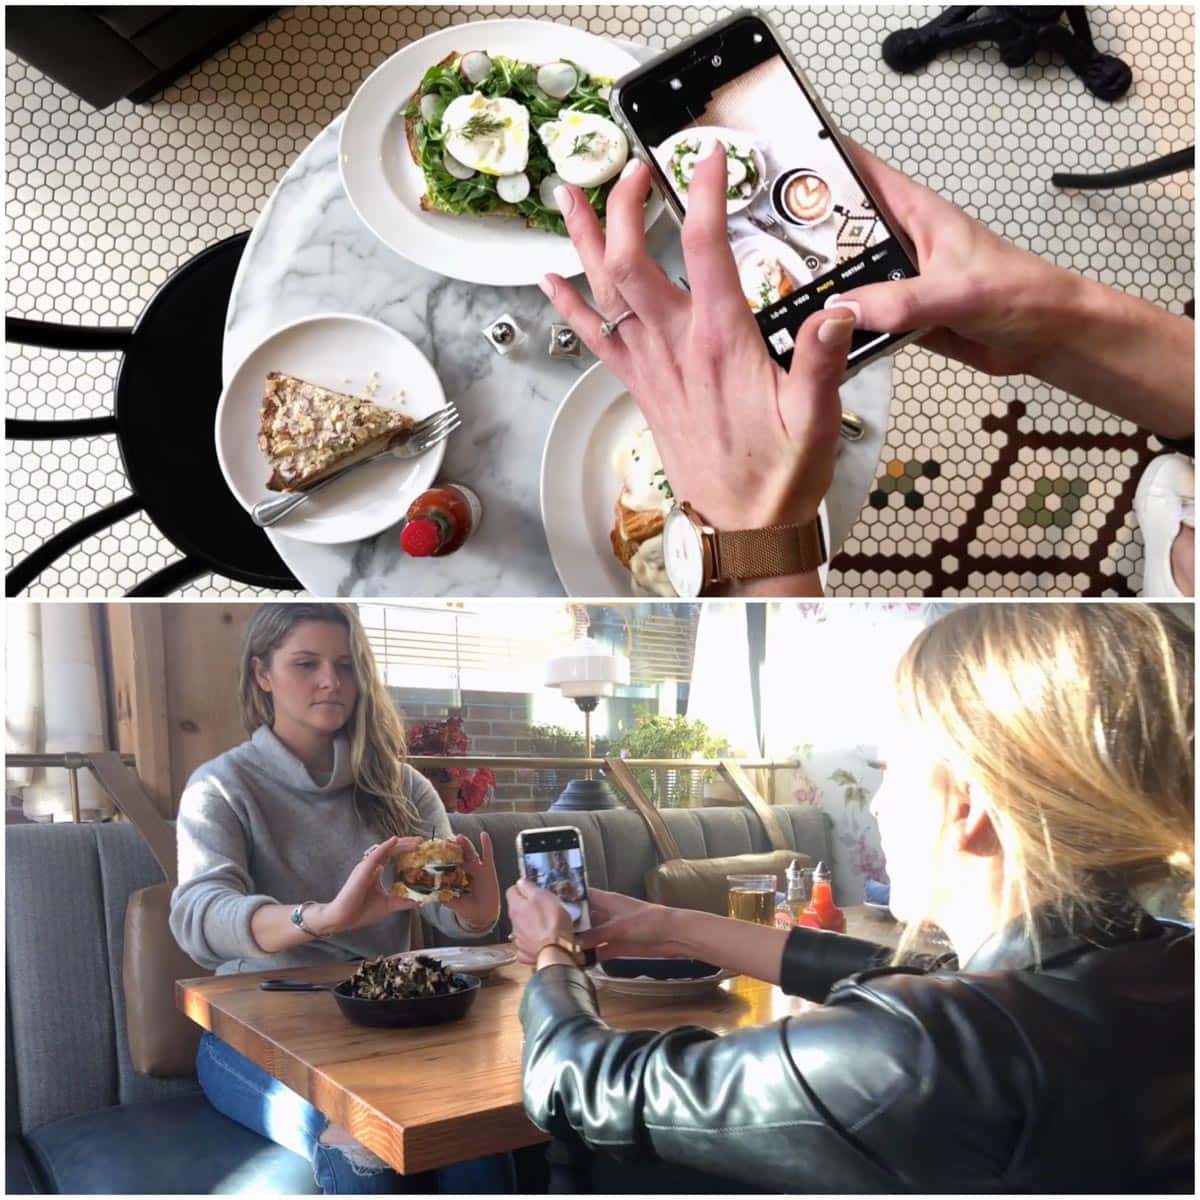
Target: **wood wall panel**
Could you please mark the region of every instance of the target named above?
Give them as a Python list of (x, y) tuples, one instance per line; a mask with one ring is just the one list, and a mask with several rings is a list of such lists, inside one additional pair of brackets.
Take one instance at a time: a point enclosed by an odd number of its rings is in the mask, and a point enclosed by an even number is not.
[(257, 605), (245, 603), (176, 603), (161, 606), (166, 678), (167, 731), (171, 781), (176, 806), (189, 776), (195, 768), (244, 740), (237, 691), (239, 652), (243, 633)]

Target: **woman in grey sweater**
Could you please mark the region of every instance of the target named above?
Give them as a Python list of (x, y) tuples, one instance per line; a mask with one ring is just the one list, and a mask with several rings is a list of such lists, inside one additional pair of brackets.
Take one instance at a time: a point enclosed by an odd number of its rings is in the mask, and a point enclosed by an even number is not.
[[(195, 961), (222, 974), (345, 961), (407, 950), (418, 915), (416, 902), (389, 894), (391, 861), (427, 837), (454, 837), (440, 799), (428, 781), (406, 764), (403, 726), (379, 677), (369, 644), (353, 606), (336, 604), (275, 604), (260, 606), (248, 626), (242, 648), (239, 688), (243, 720), (250, 739), (194, 771), (185, 790), (178, 819), (179, 883), (172, 897), (170, 923), (177, 941)], [(198, 1080), (216, 1109), (312, 1160), (316, 1180), (325, 1192), (392, 1193), (410, 1191), (498, 1192), (514, 1190), (510, 1157), (494, 1156), (422, 1176), (399, 1176), (344, 1130), (225, 1043), (206, 1032), (197, 1059)], [(453, 937), (486, 937), (499, 918), (500, 895), (490, 839), (484, 832), (480, 852), (459, 835), (473, 889), (457, 902), (424, 904), (422, 913), (436, 928)]]

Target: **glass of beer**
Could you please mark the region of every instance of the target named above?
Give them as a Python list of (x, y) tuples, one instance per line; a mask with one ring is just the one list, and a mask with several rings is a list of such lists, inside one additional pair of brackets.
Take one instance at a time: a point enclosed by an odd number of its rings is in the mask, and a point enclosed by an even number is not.
[(728, 887), (728, 906), (727, 913), (730, 918), (771, 926), (774, 922), (776, 879), (772, 874), (756, 875), (726, 875)]

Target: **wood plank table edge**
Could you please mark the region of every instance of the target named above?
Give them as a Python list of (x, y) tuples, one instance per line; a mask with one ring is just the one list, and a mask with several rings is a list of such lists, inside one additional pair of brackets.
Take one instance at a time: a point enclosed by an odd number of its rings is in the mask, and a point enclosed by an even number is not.
[[(316, 1107), (402, 1175), (434, 1170), (465, 1160), (461, 1154), (444, 1152), (459, 1141), (455, 1120), (431, 1123), (418, 1128), (402, 1127), (361, 1098), (346, 1091), (318, 1067), (314, 1067), (259, 1030), (211, 1005), (208, 997), (215, 983), (230, 980), (230, 992), (266, 979), (293, 978), (323, 983), (347, 977), (348, 962), (320, 966), (207, 976), (176, 981), (176, 1006), (192, 1021), (221, 1039)], [(549, 1136), (536, 1128), (519, 1102), (472, 1119), (472, 1147), (468, 1159), (549, 1142)]]

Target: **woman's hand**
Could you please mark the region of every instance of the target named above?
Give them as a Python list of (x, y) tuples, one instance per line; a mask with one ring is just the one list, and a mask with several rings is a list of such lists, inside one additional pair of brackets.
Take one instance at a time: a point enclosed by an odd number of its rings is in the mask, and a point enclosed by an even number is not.
[(920, 275), (915, 279), (872, 284), (843, 293), (835, 303), (851, 306), (861, 328), (877, 332), (903, 332), (924, 328), (931, 329), (920, 344), (990, 374), (1036, 373), (1038, 359), (1062, 332), (1046, 319), (1046, 309), (1073, 282), (1070, 274), (1006, 241), (950, 202), (892, 168), (861, 147), (849, 143), (852, 155), (872, 190), (880, 198), (915, 248)]
[(506, 896), (512, 929), (512, 940), (520, 962), (530, 964), (536, 963), (539, 950), (559, 937), (574, 939), (575, 933), (571, 917), (558, 898), (527, 880), (521, 879), (508, 889)]
[(417, 907), (416, 902), (403, 897), (393, 896), (382, 884), (382, 874), (389, 861), (399, 855), (416, 848), (424, 840), (418, 837), (393, 837), (373, 847), (353, 869), (333, 901), (314, 906), (304, 922), (321, 935), (325, 936), (373, 925), (393, 913)]
[(929, 329), (920, 344), (992, 375), (1027, 373), (1163, 436), (1178, 439), (1194, 433), (1194, 325), (1187, 318), (1065, 270), (1005, 241), (949, 202), (887, 166), (863, 149), (850, 145), (859, 168), (914, 245), (921, 274), (914, 279), (868, 285), (845, 293), (835, 303), (850, 306), (861, 328), (882, 333)]
[(478, 854), (469, 838), (460, 834), (454, 840), (462, 847), (464, 855), (464, 868), (471, 881), (471, 892), (460, 899), (445, 902), (445, 907), (449, 908), (466, 924), (482, 932), (491, 929), (498, 919), (500, 910), (500, 892), (491, 837), (487, 832), (481, 832), (482, 857)]
[(593, 928), (578, 935), (579, 945), (585, 949), (596, 948), (600, 959), (618, 957), (687, 957), (683, 947), (675, 939), (676, 927), (681, 911), (643, 901), (618, 893), (590, 889), (589, 896)]
[[(634, 160), (608, 197), (606, 233), (578, 188), (563, 186), (556, 194), (600, 312), (594, 312), (572, 285), (558, 275), (546, 276), (542, 286), (558, 313), (628, 388), (651, 428), (675, 497), (690, 502), (706, 522), (721, 530), (737, 530), (812, 521), (832, 480), (840, 426), (838, 388), (844, 374), (854, 322), (844, 309), (813, 314), (797, 334), (792, 369), (786, 373), (772, 361), (741, 288), (726, 229), (727, 166), (721, 143), (698, 165), (689, 190), (689, 207), (681, 235), (691, 293), (676, 287), (645, 248), (644, 207), (651, 179), (646, 164)], [(628, 309), (634, 312), (610, 338), (602, 336), (601, 324)]]

